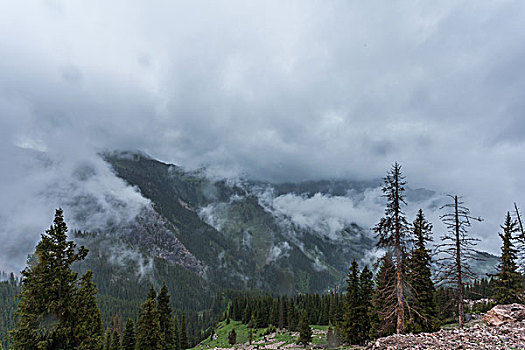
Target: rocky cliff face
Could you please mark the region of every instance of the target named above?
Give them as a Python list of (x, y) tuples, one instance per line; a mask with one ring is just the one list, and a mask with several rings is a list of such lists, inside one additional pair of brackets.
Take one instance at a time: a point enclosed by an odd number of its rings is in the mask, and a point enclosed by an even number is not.
[(141, 251), (150, 257), (163, 259), (171, 263), (180, 265), (190, 271), (202, 276), (204, 272), (205, 267), (204, 263), (197, 259), (179, 240), (176, 236), (176, 230), (174, 226), (150, 208), (145, 208), (137, 218), (128, 226), (124, 227), (120, 230), (119, 235), (124, 241), (134, 247), (140, 247)]

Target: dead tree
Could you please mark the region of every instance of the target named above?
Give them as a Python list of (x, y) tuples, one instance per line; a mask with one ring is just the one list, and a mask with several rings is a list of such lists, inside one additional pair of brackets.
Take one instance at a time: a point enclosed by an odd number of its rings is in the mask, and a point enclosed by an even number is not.
[(397, 334), (404, 333), (405, 325), (406, 289), (407, 291), (404, 263), (408, 245), (410, 241), (409, 237), (410, 233), (409, 225), (402, 209), (402, 205), (406, 205), (404, 192), (406, 183), (404, 177), (401, 173), (401, 166), (396, 162), (390, 171), (384, 179), (384, 183), (382, 187), (383, 197), (387, 199), (387, 203), (385, 209), (385, 215), (374, 228), (378, 239), (377, 247), (386, 249), (388, 253), (392, 253), (392, 258), (395, 270), (396, 282), (391, 293), (395, 295), (395, 305), (393, 309), (394, 314), (397, 319), (396, 330)]
[(516, 217), (516, 219), (519, 225), (519, 229), (520, 233), (518, 237), (517, 238), (517, 247), (519, 252), (518, 257), (518, 263), (519, 271), (523, 273), (525, 273), (525, 232), (523, 226), (520, 212), (516, 202), (514, 202), (514, 207), (515, 209), (514, 213)]
[(470, 211), (457, 196), (448, 195), (453, 201), (441, 207), (440, 210), (446, 210), (447, 212), (439, 217), (447, 228), (447, 232), (441, 237), (441, 243), (435, 246), (438, 257), (436, 260), (438, 267), (437, 273), (439, 282), (454, 286), (456, 290), (456, 297), (459, 324), (462, 328), (464, 324), (464, 282), (474, 280), (476, 276), (470, 266), (469, 261), (476, 260), (480, 260), (477, 255), (474, 249), (479, 239), (469, 237), (467, 234), (472, 221), (483, 221), (480, 217), (476, 218), (470, 215)]
[(517, 205), (514, 201), (515, 215), (518, 222), (520, 231), (521, 233), (519, 237), (521, 240), (525, 240), (525, 231), (524, 231), (522, 222), (521, 217), (518, 206)]

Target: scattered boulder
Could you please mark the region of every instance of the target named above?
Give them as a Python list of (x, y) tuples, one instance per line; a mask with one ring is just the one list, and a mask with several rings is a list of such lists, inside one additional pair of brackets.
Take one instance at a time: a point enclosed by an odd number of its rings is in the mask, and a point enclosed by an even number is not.
[(483, 323), (488, 326), (500, 326), (507, 323), (514, 323), (519, 322), (525, 320), (525, 305), (514, 303), (516, 304), (502, 305), (498, 305), (493, 308), (489, 311), (486, 314), (483, 318)]
[(508, 305), (499, 305), (490, 310), (483, 318), (483, 323), (470, 323), (466, 328), (442, 329), (438, 332), (400, 335), (394, 335), (377, 339), (366, 347), (366, 350), (413, 350), (430, 349), (434, 350), (451, 349), (474, 350), (508, 350), (525, 349), (525, 305), (517, 304), (512, 304)]
[(476, 350), (510, 350), (525, 349), (525, 321), (513, 323), (507, 323), (498, 327), (488, 326), (481, 324), (474, 324), (464, 328), (448, 329), (443, 329), (434, 333), (422, 333), (416, 334), (394, 335), (378, 339), (369, 345), (365, 350), (420, 350), (424, 349), (441, 350), (447, 349)]

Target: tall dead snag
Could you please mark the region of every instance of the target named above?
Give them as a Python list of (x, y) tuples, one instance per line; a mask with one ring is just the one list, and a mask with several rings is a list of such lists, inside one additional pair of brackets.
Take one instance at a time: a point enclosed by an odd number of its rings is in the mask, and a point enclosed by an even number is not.
[(520, 233), (521, 231), (520, 237), (521, 239), (525, 239), (525, 232), (523, 226), (521, 217), (518, 206), (517, 205), (514, 201), (515, 215), (519, 225)]
[(385, 215), (374, 228), (378, 239), (377, 247), (387, 249), (387, 254), (391, 254), (396, 278), (392, 293), (396, 296), (395, 303), (392, 308), (393, 314), (397, 318), (396, 327), (396, 332), (399, 334), (405, 332), (406, 281), (404, 263), (410, 234), (409, 225), (401, 206), (406, 205), (404, 192), (406, 183), (404, 177), (401, 173), (401, 166), (397, 163), (395, 163), (384, 179), (384, 183), (382, 187), (383, 197), (387, 199), (385, 211)]
[(453, 201), (439, 208), (448, 211), (440, 217), (447, 228), (447, 232), (441, 238), (441, 243), (436, 246), (436, 250), (438, 254), (436, 261), (438, 266), (438, 273), (439, 281), (454, 286), (456, 290), (458, 317), (460, 327), (464, 326), (464, 281), (474, 281), (476, 276), (469, 265), (469, 261), (475, 260), (479, 260), (474, 249), (479, 239), (468, 237), (467, 230), (471, 225), (471, 220), (480, 221), (483, 219), (470, 216), (470, 211), (457, 196), (448, 195)]
[(519, 227), (519, 232), (520, 232), (517, 238), (518, 258), (518, 267), (520, 272), (525, 273), (525, 231), (523, 227), (521, 215), (518, 207), (515, 201), (514, 203), (514, 207), (515, 209), (514, 214), (518, 223)]

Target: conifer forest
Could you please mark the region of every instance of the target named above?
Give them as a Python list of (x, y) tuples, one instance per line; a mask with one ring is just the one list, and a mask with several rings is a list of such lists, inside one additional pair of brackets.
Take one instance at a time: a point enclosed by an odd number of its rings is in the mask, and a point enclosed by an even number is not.
[[(159, 286), (150, 283), (146, 293), (140, 293), (125, 284), (111, 286), (119, 289), (122, 300), (98, 295), (93, 271), (78, 272), (78, 263), (86, 259), (90, 252), (70, 239), (62, 209), (57, 209), (51, 227), (43, 234), (20, 277), (10, 274), (0, 284), (0, 293), (3, 312), (0, 327), (3, 347), (7, 349), (188, 349), (213, 336), (219, 322), (236, 322), (250, 329), (250, 343), (255, 330), (298, 332), (297, 344), (307, 346), (312, 340), (312, 325), (328, 327), (328, 337), (333, 344), (364, 345), (375, 339), (393, 334), (428, 332), (438, 331), (443, 325), (458, 323), (461, 328), (472, 314), (485, 312), (495, 305), (523, 302), (524, 280), (519, 263), (522, 252), (518, 248), (525, 239), (518, 207), (506, 213), (498, 234), (501, 240), (501, 258), (496, 273), (476, 277), (469, 264), (477, 241), (468, 232), (471, 220), (482, 220), (473, 216), (460, 198), (454, 194), (442, 208), (441, 218), (448, 229), (438, 243), (431, 246), (433, 225), (420, 208), (413, 221), (406, 217), (404, 209), (408, 204), (405, 195), (406, 182), (399, 164), (395, 163), (384, 178), (382, 190), (386, 203), (384, 215), (373, 229), (376, 234), (378, 251), (383, 254), (369, 265), (359, 265), (356, 260), (349, 261), (344, 288), (311, 294), (280, 295), (254, 290), (218, 289), (210, 294), (207, 304), (200, 304), (201, 310), (178, 308), (165, 281)], [(236, 346), (236, 336), (234, 328), (228, 335), (230, 346)], [(185, 292), (177, 295), (184, 304)], [(126, 298), (131, 303), (121, 303)], [(169, 281), (176, 284), (184, 281)]]
[(0, 0), (0, 350), (521, 350), (525, 348), (525, 0), (388, 1), (308, 0), (83, 0)]

